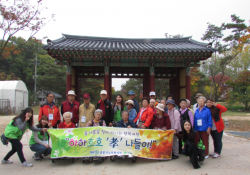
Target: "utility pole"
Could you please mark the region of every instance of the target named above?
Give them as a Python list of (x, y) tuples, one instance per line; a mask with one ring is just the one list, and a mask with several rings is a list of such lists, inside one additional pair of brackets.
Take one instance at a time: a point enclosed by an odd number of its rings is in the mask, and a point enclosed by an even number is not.
[(37, 54), (36, 52), (35, 63), (35, 72), (34, 81), (35, 79), (34, 84), (34, 93), (35, 97), (34, 100), (34, 104), (36, 104), (36, 80), (37, 74), (36, 76), (37, 70)]

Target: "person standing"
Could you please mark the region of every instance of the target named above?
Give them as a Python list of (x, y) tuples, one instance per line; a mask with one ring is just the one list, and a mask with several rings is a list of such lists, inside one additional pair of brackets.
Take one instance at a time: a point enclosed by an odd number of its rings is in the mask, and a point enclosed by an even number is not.
[(107, 92), (106, 90), (102, 90), (100, 93), (100, 98), (101, 98), (99, 102), (97, 104), (97, 109), (101, 109), (103, 111), (102, 118), (104, 121), (105, 119), (106, 126), (110, 126), (114, 125), (112, 123), (114, 117), (114, 113), (112, 108), (112, 104), (107, 98)]
[(155, 102), (154, 107), (158, 105), (158, 102), (156, 100), (156, 93), (153, 91), (152, 90), (149, 94), (150, 100), (152, 99), (156, 101)]
[(170, 99), (166, 102), (168, 109), (168, 114), (170, 119), (171, 125), (171, 129), (175, 130), (174, 131), (173, 146), (173, 154), (172, 159), (178, 159), (179, 157), (179, 146), (178, 137), (179, 136), (175, 135), (182, 131), (180, 123), (181, 120), (179, 111), (175, 108), (176, 105), (174, 100)]
[[(155, 116), (156, 114), (155, 103), (156, 103), (154, 99), (150, 99), (150, 102), (149, 107), (153, 110), (154, 114)], [(158, 104), (158, 103), (157, 102), (157, 104)]]
[(198, 99), (198, 103), (199, 107), (195, 112), (194, 117), (194, 129), (199, 132), (200, 137), (202, 141), (205, 146), (206, 154), (205, 158), (209, 158), (209, 136), (211, 132), (212, 124), (212, 117), (210, 109), (205, 106), (206, 100), (206, 98), (202, 96), (201, 95)]
[(129, 100), (125, 102), (127, 110), (129, 114), (129, 121), (132, 122), (133, 122), (136, 117), (137, 117), (137, 113), (135, 109), (134, 108), (134, 101), (133, 100)]
[(58, 106), (54, 103), (54, 94), (52, 93), (48, 93), (47, 96), (47, 102), (42, 105), (41, 106), (39, 110), (39, 114), (38, 121), (40, 121), (42, 116), (44, 115), (48, 116), (49, 120), (49, 123), (52, 123), (52, 127), (55, 128), (57, 128), (57, 126), (60, 122), (60, 114)]
[(195, 114), (195, 111), (199, 108), (198, 99), (198, 98), (202, 96), (202, 94), (201, 93), (197, 93), (195, 98), (197, 103), (196, 102), (193, 106), (193, 110)]
[(219, 104), (215, 103), (212, 99), (208, 99), (206, 105), (211, 111), (212, 117), (212, 128), (211, 135), (213, 139), (214, 147), (214, 153), (213, 153), (209, 155), (213, 157), (211, 158), (217, 158), (221, 156), (222, 146), (222, 141), (223, 131), (225, 127), (224, 124), (223, 120), (221, 116), (221, 114), (227, 111), (227, 108)]
[(8, 152), (1, 162), (3, 164), (11, 164), (14, 162), (9, 160), (10, 157), (17, 152), (18, 156), (23, 167), (32, 167), (33, 165), (27, 162), (23, 154), (23, 146), (21, 142), (20, 142), (22, 138), (23, 135), (28, 128), (33, 131), (39, 132), (41, 131), (46, 132), (47, 130), (47, 128), (35, 128), (33, 125), (34, 121), (33, 120), (33, 110), (30, 108), (26, 108), (20, 115), (15, 117), (7, 126), (5, 129), (4, 134), (4, 135), (9, 142), (10, 142), (12, 146), (12, 150)]
[(68, 91), (67, 98), (68, 100), (63, 102), (61, 106), (61, 115), (64, 116), (62, 115), (66, 112), (70, 112), (71, 114), (71, 122), (75, 124), (76, 128), (78, 126), (79, 118), (79, 102), (75, 101), (76, 94), (75, 93), (73, 90), (69, 90), (71, 91)]
[(133, 100), (134, 102), (134, 107), (137, 113), (138, 114), (140, 110), (138, 101), (137, 101), (133, 98), (135, 98), (135, 93), (131, 90), (129, 90), (128, 95), (129, 96), (129, 100)]
[[(188, 109), (187, 108), (187, 103), (186, 99), (181, 99), (180, 102), (180, 108), (179, 112), (180, 110), (181, 120), (181, 124), (182, 128), (184, 125), (184, 121), (189, 121), (192, 125), (193, 128), (194, 121), (192, 112)], [(181, 154), (182, 150), (182, 143), (179, 139), (179, 151)], [(182, 134), (182, 132), (178, 133), (181, 134)], [(184, 129), (183, 127), (182, 130)]]
[(149, 98), (145, 97), (143, 97), (141, 103), (142, 103), (142, 107), (136, 118), (135, 117), (134, 123), (136, 123), (138, 129), (139, 128), (144, 129), (148, 129), (151, 125), (153, 118), (154, 113), (152, 109), (149, 106)]
[(166, 105), (166, 100), (162, 99), (161, 102), (162, 105), (163, 103), (164, 107), (164, 111), (167, 115), (168, 109)]
[(122, 111), (126, 109), (123, 99), (122, 95), (118, 94), (116, 97), (115, 101), (112, 107), (114, 112), (114, 123), (117, 123), (113, 125), (117, 125), (120, 120), (121, 122), (122, 117), (121, 115)]
[(88, 94), (84, 94), (83, 97), (84, 104), (80, 105), (79, 110), (79, 126), (82, 127), (86, 127), (87, 123), (89, 120), (93, 120), (94, 118), (95, 107), (94, 105), (90, 103), (90, 95)]

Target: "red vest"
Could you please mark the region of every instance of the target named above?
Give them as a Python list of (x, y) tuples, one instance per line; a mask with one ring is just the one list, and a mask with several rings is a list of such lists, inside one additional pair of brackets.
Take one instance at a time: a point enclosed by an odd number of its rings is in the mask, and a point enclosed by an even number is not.
[(62, 112), (63, 112), (62, 114), (63, 116), (63, 113), (68, 112), (72, 112), (73, 116), (73, 118), (71, 120), (72, 123), (79, 123), (79, 102), (75, 101), (72, 103), (74, 104), (72, 108), (71, 105), (68, 100), (62, 103), (62, 110), (63, 108)]

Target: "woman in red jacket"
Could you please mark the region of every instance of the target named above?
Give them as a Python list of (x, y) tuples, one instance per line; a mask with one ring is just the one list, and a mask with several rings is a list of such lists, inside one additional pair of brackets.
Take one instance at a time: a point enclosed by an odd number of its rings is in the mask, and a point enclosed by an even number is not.
[(213, 153), (209, 155), (213, 157), (211, 158), (216, 158), (220, 157), (221, 152), (222, 148), (222, 141), (223, 131), (225, 127), (224, 124), (223, 120), (221, 116), (221, 113), (223, 113), (227, 111), (227, 108), (221, 105), (214, 102), (213, 100), (209, 99), (208, 98), (206, 105), (209, 109), (210, 108), (212, 116), (212, 124), (213, 122), (212, 128), (211, 135), (213, 139), (214, 147), (214, 153)]
[(137, 116), (134, 121), (136, 124), (138, 129), (139, 128), (144, 129), (149, 128), (149, 126), (150, 126), (153, 119), (153, 114), (154, 114), (153, 110), (149, 107), (149, 98), (145, 97), (143, 97), (142, 100), (142, 106), (143, 106)]

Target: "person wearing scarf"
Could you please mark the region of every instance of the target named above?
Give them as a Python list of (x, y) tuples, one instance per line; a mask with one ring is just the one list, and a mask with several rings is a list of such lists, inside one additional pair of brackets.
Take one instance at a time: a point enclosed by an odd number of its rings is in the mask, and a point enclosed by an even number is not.
[(75, 128), (75, 123), (72, 123), (71, 120), (71, 113), (69, 112), (65, 112), (63, 115), (64, 121), (66, 122), (61, 122), (58, 127), (59, 128)]
[(214, 153), (213, 153), (209, 155), (213, 157), (211, 158), (217, 158), (221, 156), (222, 145), (222, 141), (223, 131), (225, 127), (224, 124), (223, 120), (221, 116), (221, 114), (227, 111), (227, 108), (219, 104), (215, 103), (212, 99), (208, 99), (206, 104), (209, 109), (211, 110), (212, 118), (212, 128), (211, 135), (213, 139), (214, 147)]

